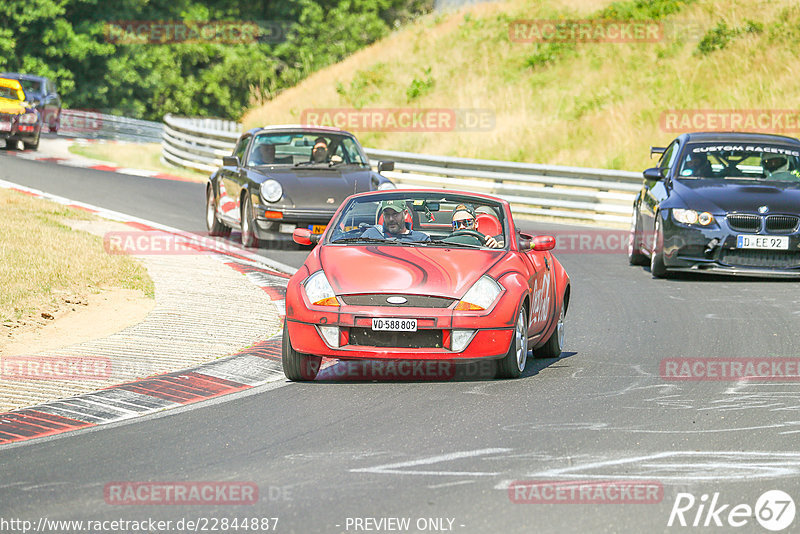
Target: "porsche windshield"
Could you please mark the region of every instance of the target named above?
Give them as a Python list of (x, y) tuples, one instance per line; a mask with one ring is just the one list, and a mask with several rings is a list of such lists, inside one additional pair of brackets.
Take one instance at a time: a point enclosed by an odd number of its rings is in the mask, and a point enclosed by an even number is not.
[(322, 132), (301, 132), (261, 133), (255, 137), (248, 161), (248, 166), (271, 165), (290, 165), (294, 166), (315, 165), (327, 166), (342, 165), (355, 165), (364, 167), (368, 166), (368, 162), (363, 155), (357, 142), (351, 136)]
[(327, 243), (340, 244), (388, 244), (412, 246), (443, 246), (455, 248), (506, 248), (507, 225), (502, 207), (498, 202), (462, 195), (450, 195), (419, 193), (404, 195), (393, 194), (389, 195), (369, 196), (352, 199), (332, 224), (332, 231), (328, 233)]
[(800, 148), (791, 146), (744, 144), (727, 145), (713, 144), (696, 144), (688, 146), (679, 164), (678, 177), (683, 178), (707, 178), (769, 180), (800, 182)]

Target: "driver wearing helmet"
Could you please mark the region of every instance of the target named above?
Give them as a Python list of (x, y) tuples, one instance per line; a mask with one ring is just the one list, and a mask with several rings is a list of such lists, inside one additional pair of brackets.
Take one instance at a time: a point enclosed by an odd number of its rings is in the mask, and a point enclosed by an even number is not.
[(761, 158), (761, 164), (766, 177), (782, 172), (789, 172), (789, 158), (783, 154), (762, 153)]
[(491, 248), (501, 248), (501, 246), (493, 236), (483, 234), (478, 231), (476, 219), (476, 213), (473, 207), (465, 204), (459, 204), (454, 210), (452, 220), (453, 234), (450, 236), (454, 236), (460, 231), (469, 230), (477, 234), (482, 237), (484, 245)]
[(713, 171), (711, 166), (705, 153), (689, 153), (686, 158), (683, 169), (680, 174), (682, 176), (705, 177), (712, 176)]

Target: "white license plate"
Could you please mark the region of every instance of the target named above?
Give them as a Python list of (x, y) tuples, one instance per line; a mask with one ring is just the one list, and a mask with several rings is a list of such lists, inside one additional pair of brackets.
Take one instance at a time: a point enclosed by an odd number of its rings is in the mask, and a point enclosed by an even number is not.
[(746, 235), (737, 235), (737, 248), (744, 249), (757, 249), (780, 250), (788, 250), (789, 246), (789, 240), (788, 236), (768, 236)]
[(379, 318), (372, 318), (372, 331), (406, 331), (413, 332), (417, 331), (417, 319)]
[(0, 131), (10, 131), (12, 127), (12, 122), (0, 121)]

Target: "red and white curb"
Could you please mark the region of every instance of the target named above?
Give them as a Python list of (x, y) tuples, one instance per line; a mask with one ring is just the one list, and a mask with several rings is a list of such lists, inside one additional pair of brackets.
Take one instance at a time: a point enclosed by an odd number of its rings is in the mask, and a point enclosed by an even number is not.
[[(71, 157), (49, 156), (36, 151), (22, 150), (24, 151), (13, 151), (9, 150), (4, 154), (32, 161), (37, 161), (55, 163), (61, 165), (123, 174), (160, 179), (197, 183), (197, 180), (162, 172), (141, 169), (121, 167), (108, 163), (103, 163), (89, 158), (77, 157)], [(78, 141), (80, 140), (67, 138), (67, 141)]]
[[(0, 414), (0, 445), (8, 444), (138, 417), (163, 410), (214, 398), (285, 379), (280, 363), (281, 339), (280, 335), (260, 342), (242, 352), (189, 369), (164, 374), (86, 394)], [(106, 219), (123, 223), (146, 232), (165, 232), (197, 247), (198, 252), (210, 253), (248, 278), (253, 283), (267, 293), (281, 319), (285, 313), (284, 299), (287, 279), (296, 269), (239, 248), (230, 243), (196, 235), (153, 222), (0, 180), (0, 187), (15, 191), (93, 213)]]

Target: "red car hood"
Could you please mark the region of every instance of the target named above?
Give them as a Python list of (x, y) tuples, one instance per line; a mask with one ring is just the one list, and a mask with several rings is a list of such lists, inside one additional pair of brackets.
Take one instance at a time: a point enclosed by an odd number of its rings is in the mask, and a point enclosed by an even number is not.
[(321, 265), (336, 294), (379, 293), (402, 293), (461, 298), (472, 285), (508, 252), (503, 250), (434, 248), (394, 245), (390, 246), (325, 246), (320, 251)]

